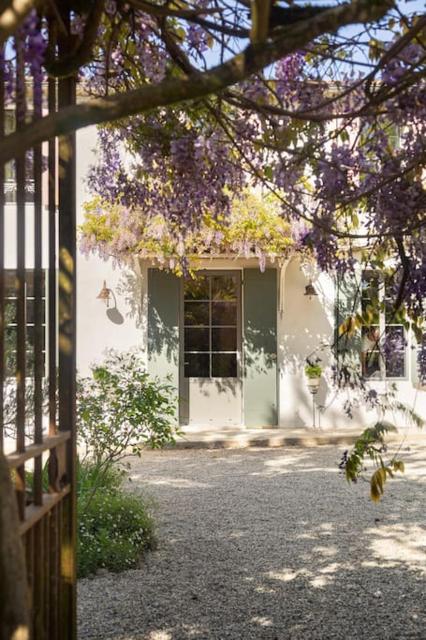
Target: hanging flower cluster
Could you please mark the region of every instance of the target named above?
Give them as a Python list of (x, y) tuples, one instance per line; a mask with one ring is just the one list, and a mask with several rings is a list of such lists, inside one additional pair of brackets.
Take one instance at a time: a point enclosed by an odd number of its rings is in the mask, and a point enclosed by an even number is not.
[(173, 223), (160, 214), (146, 215), (141, 210), (133, 209), (117, 204), (111, 204), (98, 197), (85, 204), (85, 220), (81, 227), (81, 248), (84, 253), (96, 253), (105, 259), (113, 258), (119, 262), (148, 258), (160, 266), (180, 274), (187, 270), (196, 271), (201, 257), (231, 257), (256, 258), (263, 271), (267, 259), (275, 261), (286, 257), (298, 248), (297, 239), (293, 237), (290, 225), (281, 218), (277, 204), (272, 198), (264, 198), (247, 191), (239, 198), (230, 198), (230, 212), (228, 216), (213, 216), (207, 213), (203, 215), (197, 228), (183, 236)]
[[(32, 10), (27, 16), (10, 46), (0, 49), (0, 71), (3, 75), (5, 96), (5, 106), (13, 107), (18, 91), (25, 92), (24, 83), (31, 77), (33, 84), (34, 97), (33, 101), (36, 109), (40, 110), (42, 105), (43, 82), (46, 76), (43, 67), (47, 46), (46, 33), (36, 11)], [(25, 65), (25, 76), (16, 78), (16, 57), (19, 48), (22, 53), (23, 60)], [(23, 86), (17, 86), (19, 82)]]
[[(426, 202), (424, 177), (426, 138), (426, 46), (422, 17), (407, 12), (403, 19), (399, 8), (391, 12), (381, 25), (386, 37), (368, 37), (339, 33), (321, 36), (259, 74), (216, 95), (121, 120), (99, 130), (99, 156), (87, 179), (96, 203), (96, 221), (104, 221), (96, 233), (84, 233), (85, 250), (97, 250), (96, 243), (119, 259), (138, 252), (146, 229), (159, 246), (165, 238), (167, 246), (158, 253), (184, 263), (187, 252), (199, 242), (206, 251), (222, 251), (224, 238), (233, 252), (243, 255), (254, 252), (262, 265), (267, 252), (279, 255), (283, 247), (271, 248), (270, 226), (264, 221), (261, 234), (245, 235), (253, 213), (244, 218), (244, 234), (232, 218), (248, 190), (273, 193), (276, 210), (275, 226), (285, 239), (288, 225), (298, 229), (299, 241), (315, 255), (320, 268), (341, 275), (352, 273), (356, 260), (381, 271), (391, 261), (391, 288), (395, 302), (420, 337), (425, 317), (426, 281)], [(88, 32), (95, 35), (89, 42), (91, 54), (78, 68), (81, 92), (102, 97), (179, 78), (194, 79), (207, 68), (229, 56), (248, 38), (251, 21), (248, 11), (228, 3), (204, 0), (176, 4), (176, 8), (150, 3), (108, 0), (92, 30), (95, 3), (72, 2), (72, 40), (83, 45)], [(23, 55), (27, 77), (34, 79), (34, 106), (41, 108), (43, 70), (58, 76), (69, 73), (60, 67), (57, 42), (46, 43), (46, 14), (32, 12), (21, 27), (16, 47), (9, 43), (1, 54), (0, 65), (10, 106), (22, 90), (16, 78), (16, 54)], [(290, 28), (304, 12), (304, 18), (324, 10), (295, 4), (287, 9), (274, 2), (272, 29)], [(111, 227), (113, 237), (103, 237)], [(231, 234), (238, 227), (240, 236)]]

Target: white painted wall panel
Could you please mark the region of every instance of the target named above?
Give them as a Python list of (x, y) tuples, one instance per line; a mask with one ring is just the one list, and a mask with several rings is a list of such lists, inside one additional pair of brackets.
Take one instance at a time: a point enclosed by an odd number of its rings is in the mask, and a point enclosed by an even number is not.
[[(335, 287), (332, 279), (326, 274), (319, 274), (314, 283), (318, 296), (310, 299), (304, 295), (305, 287), (309, 280), (308, 275), (304, 273), (298, 260), (294, 258), (289, 262), (281, 279), (284, 298), (279, 306), (278, 319), (279, 407), (279, 420), (280, 426), (291, 428), (303, 428), (312, 426), (312, 398), (308, 390), (304, 374), (305, 359), (323, 342), (333, 343), (334, 324)], [(344, 406), (346, 400), (356, 400), (356, 394), (352, 390), (337, 392), (331, 381), (331, 368), (333, 357), (329, 350), (325, 349), (320, 354), (325, 371), (316, 401), (323, 409), (320, 416), (321, 429), (364, 428), (378, 419), (377, 411), (367, 411), (360, 395), (361, 405), (357, 408), (354, 402), (353, 419), (345, 415)], [(397, 399), (414, 409), (426, 420), (426, 391), (417, 389), (414, 383), (410, 380), (397, 382)], [(370, 386), (380, 393), (385, 392), (389, 382), (372, 382)], [(387, 415), (387, 419), (405, 428), (400, 415)], [(408, 348), (408, 360), (415, 357), (414, 351)], [(414, 367), (408, 366), (409, 372)]]
[[(87, 258), (79, 253), (77, 267), (78, 291), (77, 318), (77, 361), (79, 372), (86, 374), (91, 363), (100, 360), (107, 349), (125, 350), (137, 347), (147, 359), (147, 263), (135, 262), (135, 268), (115, 267), (112, 260), (104, 261), (95, 256)], [(301, 268), (298, 260), (294, 258), (289, 262), (281, 279), (281, 299), (278, 303), (278, 352), (279, 422), (281, 426), (291, 428), (312, 426), (312, 405), (303, 370), (306, 358), (324, 341), (331, 343), (333, 339), (335, 293), (333, 281), (325, 274), (320, 274), (314, 283), (319, 296), (310, 300), (303, 295), (308, 278)], [(322, 429), (361, 428), (377, 419), (376, 411), (366, 411), (365, 405), (355, 409), (352, 421), (344, 414), (343, 405), (353, 392), (337, 392), (330, 381), (330, 370), (326, 370), (317, 399), (318, 405), (324, 407), (320, 417)], [(96, 127), (91, 127), (77, 133), (77, 209), (78, 225), (83, 221), (83, 202), (90, 197), (85, 180), (89, 166), (93, 162), (96, 143)], [(410, 375), (408, 381), (397, 382), (398, 398), (426, 418), (426, 391), (417, 389), (412, 380), (415, 353), (409, 347), (408, 354)], [(14, 268), (16, 264), (16, 210), (14, 205), (7, 205), (5, 231), (5, 268)], [(203, 260), (203, 268), (232, 268), (257, 265), (255, 260)], [(33, 206), (27, 204), (27, 268), (33, 266)], [(117, 304), (107, 308), (97, 297), (104, 280), (114, 292)], [(332, 364), (332, 355), (326, 349), (322, 354), (323, 365), (327, 368)], [(386, 382), (373, 382), (371, 386), (381, 393), (386, 390)], [(47, 266), (47, 247), (45, 242), (42, 262)], [(401, 424), (399, 416), (388, 416), (388, 418)]]
[[(146, 357), (146, 267), (135, 262), (135, 269), (115, 267), (112, 260), (104, 261), (96, 256), (86, 257), (79, 253), (77, 265), (77, 284), (78, 288), (77, 315), (77, 366), (80, 373), (86, 374), (91, 363), (100, 360), (107, 349), (127, 350), (133, 348), (141, 349)], [(83, 220), (83, 203), (90, 197), (85, 180), (90, 165), (94, 159), (94, 150), (96, 143), (96, 127), (91, 127), (77, 132), (77, 220), (79, 225)], [(112, 289), (116, 299), (116, 309), (112, 300), (108, 309), (97, 297), (105, 279), (108, 288)]]

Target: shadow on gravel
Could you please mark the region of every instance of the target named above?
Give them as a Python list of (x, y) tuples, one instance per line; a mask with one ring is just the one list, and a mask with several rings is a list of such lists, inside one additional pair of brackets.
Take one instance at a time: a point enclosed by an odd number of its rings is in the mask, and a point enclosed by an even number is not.
[(340, 451), (329, 446), (307, 450), (191, 451), (148, 453), (132, 469), (132, 487), (152, 496), (158, 503), (159, 549), (147, 557), (142, 569), (80, 581), (80, 638), (114, 638), (118, 640), (207, 640), (211, 639), (344, 640), (426, 639), (426, 527), (426, 451), (419, 448), (403, 452), (407, 465), (407, 477), (388, 483), (384, 500), (376, 506), (368, 499), (368, 485), (362, 482), (350, 487), (336, 471)]

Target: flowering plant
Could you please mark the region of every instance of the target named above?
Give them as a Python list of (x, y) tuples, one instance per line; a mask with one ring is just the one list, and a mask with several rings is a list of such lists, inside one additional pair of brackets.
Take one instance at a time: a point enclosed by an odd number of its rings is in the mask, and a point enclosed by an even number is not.
[(160, 214), (149, 216), (137, 209), (131, 209), (105, 201), (98, 196), (85, 205), (85, 219), (81, 227), (81, 247), (86, 253), (95, 252), (105, 258), (112, 256), (119, 261), (125, 261), (133, 257), (149, 258), (157, 263), (159, 267), (169, 269), (180, 275), (189, 264), (192, 271), (196, 271), (200, 256), (212, 256), (230, 255), (247, 258), (256, 257), (263, 270), (266, 258), (273, 259), (285, 256), (297, 248), (297, 238), (293, 238), (289, 223), (280, 216), (276, 200), (272, 197), (261, 197), (247, 190), (240, 197), (231, 198), (231, 211), (229, 216), (214, 216), (206, 213), (197, 228), (187, 232), (183, 237), (179, 232), (179, 228)]
[[(137, 1), (82, 2), (74, 0), (52, 14), (49, 2), (39, 2), (35, 12), (30, 4), (2, 36), (0, 64), (6, 104), (17, 107), (18, 124), (24, 124), (26, 102), (33, 84), (34, 121), (4, 136), (0, 150), (0, 162), (7, 162), (42, 141), (96, 122), (100, 124), (101, 159), (88, 178), (92, 192), (110, 206), (121, 205), (121, 235), (112, 254), (122, 256), (134, 242), (140, 221), (162, 216), (177, 242), (178, 261), (208, 217), (224, 226), (232, 211), (232, 203), (248, 186), (275, 194), (283, 220), (293, 227), (303, 221), (306, 232), (302, 240), (314, 253), (320, 268), (334, 276), (352, 272), (357, 259), (380, 271), (390, 256), (395, 262), (392, 278), (394, 310), (404, 310), (419, 342), (425, 315), (425, 191), (422, 170), (425, 164), (425, 18), (414, 9), (398, 7), (391, 1), (352, 0), (344, 5), (283, 7), (280, 3), (254, 3), (258, 9), (251, 12), (247, 2), (186, 1), (178, 8)], [(41, 87), (47, 73), (52, 78), (79, 77), (82, 101), (63, 116), (61, 111), (44, 115)], [(348, 38), (340, 27), (361, 22), (365, 25)], [(255, 237), (255, 252), (264, 257), (263, 237)], [(374, 38), (363, 38), (374, 26), (380, 26)], [(247, 246), (247, 239), (238, 237), (236, 243)], [(135, 223), (136, 210), (143, 216)], [(83, 100), (89, 94), (95, 101)]]

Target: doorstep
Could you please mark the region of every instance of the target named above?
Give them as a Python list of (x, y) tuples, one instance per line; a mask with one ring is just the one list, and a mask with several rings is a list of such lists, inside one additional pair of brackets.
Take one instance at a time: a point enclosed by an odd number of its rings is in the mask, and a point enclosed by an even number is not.
[[(312, 447), (326, 445), (352, 446), (363, 430), (360, 426), (359, 430), (325, 430), (309, 428), (302, 429), (280, 428), (232, 428), (228, 427), (211, 429), (187, 429), (183, 428), (184, 434), (178, 438), (175, 445), (169, 445), (175, 449), (230, 449), (280, 447), (292, 446), (301, 447)], [(404, 429), (399, 432), (388, 436), (387, 441), (403, 440), (405, 444), (426, 443), (426, 433), (416, 432), (411, 431), (406, 433)]]

